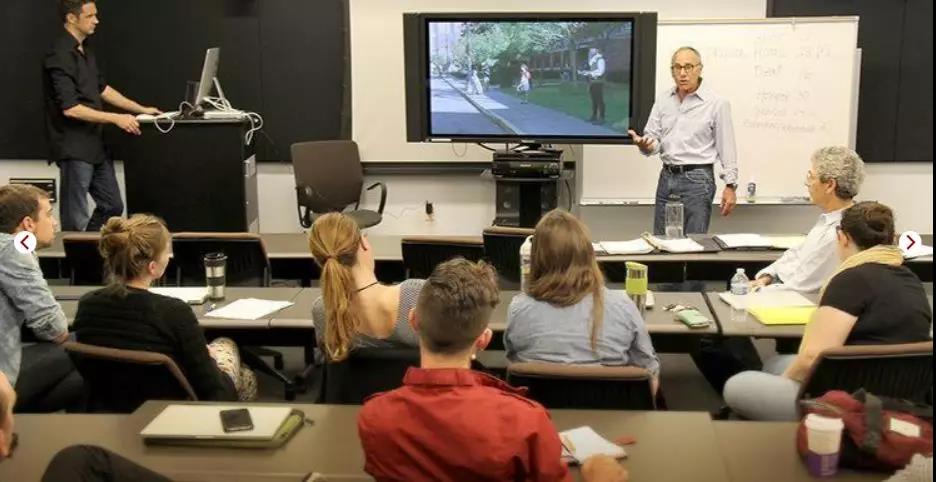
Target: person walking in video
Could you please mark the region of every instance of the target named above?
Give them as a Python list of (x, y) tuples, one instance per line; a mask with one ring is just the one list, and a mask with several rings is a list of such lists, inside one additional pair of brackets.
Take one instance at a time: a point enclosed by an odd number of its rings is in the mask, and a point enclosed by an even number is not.
[(531, 88), (532, 75), (527, 65), (525, 64), (521, 64), (520, 81), (517, 87), (518, 92), (520, 93), (521, 103), (525, 104), (528, 103), (529, 95)]
[(594, 124), (603, 124), (605, 121), (604, 78), (606, 70), (605, 60), (598, 48), (589, 48), (588, 71), (579, 71), (580, 75), (586, 76), (589, 80), (589, 93), (592, 105), (592, 114), (589, 120)]

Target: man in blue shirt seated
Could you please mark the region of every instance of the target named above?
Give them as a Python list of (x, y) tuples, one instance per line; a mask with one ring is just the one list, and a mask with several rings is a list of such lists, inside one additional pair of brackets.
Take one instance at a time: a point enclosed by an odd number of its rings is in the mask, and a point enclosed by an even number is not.
[[(34, 252), (29, 252), (16, 236), (20, 233), (28, 233), (37, 248), (49, 246), (53, 240), (57, 222), (53, 216), (48, 194), (36, 187), (25, 185), (9, 185), (0, 187), (0, 371), (4, 372), (19, 395), (16, 411), (48, 412), (77, 407), (83, 397), (83, 383), (64, 350), (58, 345), (68, 338), (68, 326), (66, 317), (47, 285)], [(25, 325), (40, 340), (54, 343), (36, 343), (24, 345), (21, 341), (21, 328)]]

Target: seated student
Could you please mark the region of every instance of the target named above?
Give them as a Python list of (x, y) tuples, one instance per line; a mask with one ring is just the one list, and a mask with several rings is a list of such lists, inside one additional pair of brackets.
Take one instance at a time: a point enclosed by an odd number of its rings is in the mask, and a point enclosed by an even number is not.
[[(99, 447), (87, 446), (71, 446), (60, 451), (52, 460), (43, 475), (42, 482), (170, 482), (169, 479), (146, 469), (126, 459)], [(16, 402), (16, 395), (5, 374), (0, 370), (0, 462), (12, 455), (17, 445), (17, 438), (14, 434), (14, 424), (13, 407)]]
[(162, 220), (150, 215), (137, 214), (127, 219), (112, 216), (101, 229), (100, 251), (104, 259), (109, 286), (84, 295), (79, 302), (74, 324), (77, 340), (82, 343), (124, 349), (149, 351), (167, 354), (178, 364), (201, 400), (249, 400), (257, 397), (256, 377), (252, 371), (241, 365), (237, 348), (232, 339), (220, 338), (208, 345), (192, 309), (183, 301), (149, 292), (150, 284), (163, 276), (171, 251), (171, 237)]
[[(48, 193), (30, 185), (7, 185), (0, 187), (0, 368), (19, 392), (17, 412), (49, 412), (64, 409), (78, 409), (83, 399), (83, 381), (74, 368), (67, 354), (58, 344), (66, 340), (68, 335), (68, 325), (65, 315), (49, 289), (34, 253), (20, 253), (14, 246), (15, 235), (25, 231), (34, 235), (37, 249), (51, 245), (57, 223), (53, 215)], [(39, 340), (55, 342), (21, 344), (21, 328), (25, 325)]]
[(375, 260), (370, 244), (352, 217), (339, 213), (328, 213), (316, 219), (309, 235), (310, 250), (321, 271), (320, 285), (323, 293), (314, 303), (312, 315), (317, 338), (329, 361), (343, 361), (355, 347), (417, 347), (418, 339), (407, 322), (408, 314), (415, 304), (424, 280), (411, 279), (394, 286), (380, 285), (375, 274)]
[[(864, 179), (864, 163), (858, 154), (846, 147), (831, 146), (818, 149), (812, 155), (810, 168), (806, 174), (805, 184), (811, 200), (822, 212), (802, 243), (788, 250), (776, 261), (758, 273), (752, 283), (752, 287), (762, 287), (781, 282), (788, 288), (800, 292), (817, 292), (839, 265), (835, 251), (836, 231), (844, 210), (854, 204), (853, 199), (858, 193)], [(728, 337), (703, 337), (699, 349), (692, 352), (692, 358), (714, 390), (719, 393), (723, 392), (726, 381), (732, 376), (746, 370), (762, 370), (763, 364), (750, 338)]]
[(654, 378), (654, 386), (659, 375), (660, 365), (644, 323), (634, 303), (623, 293), (606, 288), (603, 275), (598, 265), (587, 228), (570, 213), (555, 210), (546, 214), (535, 227), (531, 255), (531, 264), (525, 292), (514, 297), (509, 307), (504, 342), (509, 360), (515, 362), (535, 361), (573, 364), (630, 365), (646, 368)]
[[(523, 391), (490, 376), (469, 369), (471, 361), (490, 341), (493, 332), (487, 327), (492, 311), (499, 301), (496, 277), (492, 267), (456, 258), (437, 266), (423, 287), (415, 309), (409, 316), (409, 322), (418, 333), (420, 341), (421, 368), (409, 368), (401, 388), (376, 395), (365, 402), (358, 416), (358, 431), (366, 457), (365, 471), (379, 481), (456, 480), (489, 481), (536, 481), (547, 482), (568, 480), (568, 469), (560, 460), (561, 446), (558, 435), (546, 411), (541, 405), (522, 396)], [(618, 464), (598, 460), (603, 471), (590, 480), (626, 480), (626, 475)]]
[(894, 245), (895, 237), (893, 213), (887, 206), (874, 202), (861, 202), (843, 212), (837, 239), (838, 252), (842, 263), (822, 291), (819, 307), (807, 327), (798, 354), (777, 357), (765, 363), (766, 372), (743, 372), (728, 380), (723, 396), (733, 411), (746, 418), (762, 420), (796, 420), (796, 398), (801, 384), (821, 352), (827, 349), (847, 345), (870, 345), (912, 343), (930, 340), (932, 314), (922, 283), (903, 263), (902, 252)]
[(841, 219), (843, 210), (853, 205), (853, 199), (858, 193), (864, 179), (864, 163), (858, 154), (846, 147), (833, 146), (819, 149), (812, 155), (811, 166), (806, 175), (806, 185), (812, 203), (821, 209), (822, 213), (801, 244), (786, 251), (778, 260), (756, 274), (753, 285), (764, 286), (781, 282), (788, 288), (802, 292), (817, 292), (839, 265), (835, 253), (836, 229)]

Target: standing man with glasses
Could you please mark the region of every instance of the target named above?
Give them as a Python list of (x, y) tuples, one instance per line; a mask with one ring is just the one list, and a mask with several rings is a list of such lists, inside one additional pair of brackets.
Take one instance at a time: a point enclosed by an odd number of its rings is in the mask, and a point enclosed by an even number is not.
[[(93, 35), (99, 22), (95, 0), (59, 0), (59, 7), (64, 29), (46, 56), (44, 63), (44, 85), (48, 136), (51, 148), (50, 161), (56, 163), (60, 170), (60, 214), (63, 231), (98, 231), (109, 217), (122, 215), (124, 208), (112, 161), (106, 151), (102, 135), (104, 124), (112, 124), (132, 135), (140, 135), (140, 126), (133, 114), (160, 114), (159, 110), (153, 107), (145, 107), (125, 97), (107, 83), (99, 67), (89, 38)], [(130, 113), (113, 113), (102, 110), (104, 103)], [(87, 198), (90, 194), (95, 203), (94, 212), (89, 214)]]
[(726, 217), (735, 208), (738, 177), (738, 166), (734, 133), (729, 102), (702, 84), (702, 64), (700, 54), (693, 47), (678, 48), (671, 58), (671, 72), (676, 85), (662, 94), (654, 104), (642, 136), (629, 129), (632, 140), (644, 155), (659, 154), (663, 162), (663, 168), (659, 177), (655, 199), (654, 234), (663, 235), (665, 227), (665, 203), (673, 196), (683, 203), (685, 212), (684, 233), (706, 233), (709, 226), (715, 189), (713, 165), (717, 162), (721, 163), (723, 171), (721, 176), (725, 183), (721, 201), (721, 214)]

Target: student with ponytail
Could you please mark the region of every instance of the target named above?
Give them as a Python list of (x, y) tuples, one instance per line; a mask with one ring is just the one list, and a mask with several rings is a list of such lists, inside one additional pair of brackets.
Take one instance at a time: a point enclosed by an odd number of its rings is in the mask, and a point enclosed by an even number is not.
[(534, 361), (575, 364), (628, 365), (646, 368), (657, 379), (660, 365), (643, 320), (633, 302), (619, 291), (612, 291), (605, 287), (604, 277), (598, 265), (588, 229), (569, 212), (555, 210), (546, 214), (537, 225), (533, 237), (530, 272), (525, 293), (518, 294), (510, 303), (504, 340), (508, 359), (515, 362)]
[(329, 361), (343, 361), (355, 347), (418, 347), (418, 339), (408, 322), (408, 315), (415, 305), (424, 280), (412, 279), (398, 285), (390, 286), (379, 283), (375, 274), (375, 262), (371, 246), (352, 218), (340, 213), (328, 213), (316, 219), (310, 232), (309, 241), (310, 250), (321, 271), (320, 285), (323, 295), (314, 302), (312, 314), (318, 341)]
[(837, 233), (837, 250), (841, 264), (822, 288), (819, 305), (806, 329), (798, 354), (778, 356), (765, 362), (765, 372), (747, 371), (728, 379), (724, 391), (725, 401), (735, 412), (747, 418), (762, 420), (797, 420), (796, 398), (801, 384), (818, 357), (824, 350), (847, 345), (877, 345), (910, 343), (930, 340), (932, 314), (922, 282), (904, 265), (902, 253), (895, 245), (894, 217), (891, 208), (876, 202), (868, 201), (858, 203), (844, 211)]
[(208, 344), (192, 309), (183, 301), (149, 292), (150, 285), (164, 275), (171, 251), (171, 236), (162, 220), (151, 215), (137, 214), (127, 219), (112, 216), (102, 228), (99, 249), (104, 260), (108, 283), (106, 287), (83, 296), (79, 303), (73, 326), (78, 342), (114, 348), (158, 352), (170, 356), (179, 366), (201, 400), (251, 400), (257, 395), (256, 378), (252, 371), (241, 365), (237, 347), (231, 339), (220, 338)]

